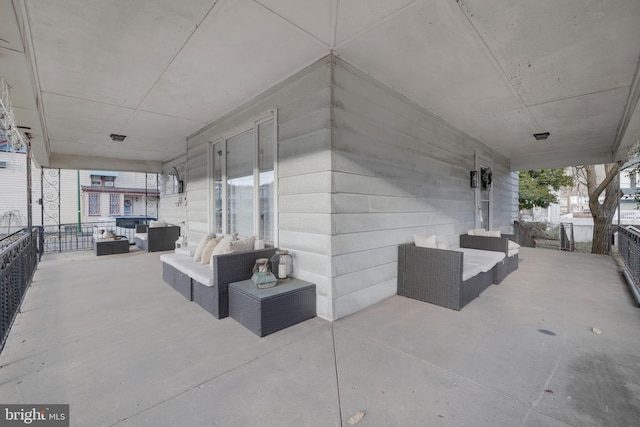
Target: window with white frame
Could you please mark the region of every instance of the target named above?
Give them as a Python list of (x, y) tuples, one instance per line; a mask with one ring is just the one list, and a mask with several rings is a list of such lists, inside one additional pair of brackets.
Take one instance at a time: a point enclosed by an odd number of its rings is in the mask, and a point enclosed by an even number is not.
[(212, 218), (214, 231), (218, 233), (237, 233), (242, 236), (255, 236), (273, 244), (275, 236), (275, 176), (276, 144), (274, 120), (270, 115), (267, 119), (256, 122), (235, 134), (212, 144)]
[(174, 167), (168, 172), (166, 176), (164, 185), (165, 195), (172, 195), (177, 194), (181, 192), (178, 170)]
[(91, 216), (99, 216), (100, 214), (100, 193), (88, 193), (88, 214)]
[(120, 194), (110, 194), (109, 213), (109, 215), (120, 215), (121, 209)]

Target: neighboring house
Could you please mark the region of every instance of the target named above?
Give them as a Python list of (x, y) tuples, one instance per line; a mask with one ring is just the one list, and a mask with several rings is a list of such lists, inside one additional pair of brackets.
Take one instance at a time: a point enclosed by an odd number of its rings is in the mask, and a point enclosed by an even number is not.
[[(175, 198), (178, 192), (175, 176), (127, 172), (42, 169), (32, 162), (32, 203), (33, 225), (43, 225), (71, 224), (78, 222), (78, 200), (80, 200), (80, 222), (85, 223), (97, 222), (106, 217), (147, 217), (157, 218), (159, 214), (159, 198), (161, 194), (170, 198)], [(27, 204), (26, 155), (22, 152), (11, 152), (6, 145), (0, 145), (0, 235), (27, 225)], [(169, 217), (167, 221), (178, 224), (185, 219), (179, 213), (176, 217)], [(167, 203), (167, 213), (173, 211)]]
[(81, 185), (84, 222), (94, 221), (101, 217), (126, 217), (137, 216), (157, 218), (158, 212), (158, 184), (156, 174), (149, 175), (127, 172), (99, 171), (80, 171), (80, 183), (89, 181), (90, 185)]

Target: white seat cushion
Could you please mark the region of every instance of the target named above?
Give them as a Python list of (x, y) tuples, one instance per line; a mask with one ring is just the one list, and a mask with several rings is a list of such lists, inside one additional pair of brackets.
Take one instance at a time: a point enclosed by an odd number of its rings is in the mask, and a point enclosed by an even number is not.
[(489, 251), (466, 248), (460, 248), (455, 250), (464, 253), (463, 262), (463, 271), (466, 264), (472, 264), (480, 267), (480, 271), (485, 272), (490, 271), (494, 266), (505, 258), (505, 254), (503, 252), (493, 251)]
[(189, 276), (194, 280), (206, 286), (213, 287), (213, 275), (211, 270), (208, 265), (203, 265), (200, 263), (195, 261), (192, 257), (185, 255), (173, 253), (174, 254), (164, 254), (160, 256), (161, 261), (170, 265), (185, 274)]
[(134, 239), (139, 239), (145, 241), (149, 240), (148, 239), (148, 237), (147, 233), (135, 233), (134, 235)]
[(511, 257), (519, 253), (519, 251), (520, 245), (515, 242), (509, 240), (508, 245), (508, 257)]
[(186, 256), (193, 257), (196, 249), (196, 246), (191, 245), (193, 246), (184, 246), (176, 248), (175, 248), (174, 252), (177, 254), (185, 255)]

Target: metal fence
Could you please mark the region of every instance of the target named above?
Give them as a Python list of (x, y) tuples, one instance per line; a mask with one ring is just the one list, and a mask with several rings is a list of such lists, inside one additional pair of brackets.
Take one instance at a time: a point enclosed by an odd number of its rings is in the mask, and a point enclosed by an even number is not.
[(39, 260), (37, 246), (39, 230), (35, 229), (30, 233), (25, 230), (15, 233), (0, 240), (0, 334), (1, 338), (0, 351), (4, 345), (12, 324), (18, 312), (24, 296), (30, 284)]
[(126, 227), (121, 227), (116, 225), (116, 219), (110, 221), (105, 221), (90, 223), (74, 223), (55, 225), (47, 225), (42, 227), (41, 240), (41, 247), (44, 253), (51, 252), (63, 252), (92, 249), (94, 241), (102, 231), (112, 231), (117, 235), (126, 237), (132, 245), (134, 243), (135, 225)]
[(535, 248), (536, 244), (535, 240), (531, 237), (527, 230), (521, 225), (519, 221), (514, 221), (514, 235), (517, 243), (524, 247), (530, 247)]
[(625, 264), (625, 268), (622, 270), (639, 307), (640, 305), (640, 230), (631, 226), (626, 227), (618, 226), (618, 251)]

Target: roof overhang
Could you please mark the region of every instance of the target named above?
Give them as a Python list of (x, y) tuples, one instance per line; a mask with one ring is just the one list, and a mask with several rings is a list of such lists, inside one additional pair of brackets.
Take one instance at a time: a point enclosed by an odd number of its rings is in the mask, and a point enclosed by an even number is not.
[[(640, 55), (640, 1), (614, 0), (584, 4), (582, 0), (525, 2), (513, 0), (390, 0), (383, 2), (335, 0), (194, 0), (187, 2), (163, 2), (140, 0), (134, 2), (13, 0), (0, 2), (0, 74), (11, 84), (17, 122), (31, 130), (34, 158), (43, 166), (160, 172), (163, 164), (185, 154), (187, 136), (330, 53), (376, 78), (508, 158), (513, 170), (611, 162), (627, 157), (628, 148), (640, 142), (638, 66)], [(536, 141), (533, 134), (550, 132), (547, 141)], [(125, 141), (112, 141), (110, 134), (126, 135)]]

